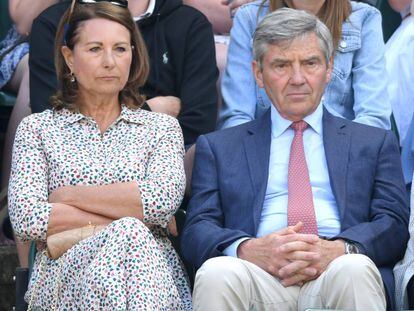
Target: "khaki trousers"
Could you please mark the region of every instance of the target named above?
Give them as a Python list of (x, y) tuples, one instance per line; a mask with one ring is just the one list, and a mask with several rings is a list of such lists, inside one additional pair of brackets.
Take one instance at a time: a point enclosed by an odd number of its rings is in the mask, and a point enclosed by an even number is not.
[(196, 276), (193, 297), (194, 310), (199, 311), (207, 310), (211, 311), (240, 310), (303, 310), (310, 309), (368, 310), (377, 311), (386, 309), (386, 303), (383, 283), (379, 272), (375, 265), (366, 255), (353, 254), (340, 256), (330, 263), (325, 271), (316, 279), (306, 283), (302, 286), (295, 286), (285, 287), (280, 284), (279, 280), (255, 265), (247, 261), (232, 257), (217, 257), (206, 261), (198, 271)]

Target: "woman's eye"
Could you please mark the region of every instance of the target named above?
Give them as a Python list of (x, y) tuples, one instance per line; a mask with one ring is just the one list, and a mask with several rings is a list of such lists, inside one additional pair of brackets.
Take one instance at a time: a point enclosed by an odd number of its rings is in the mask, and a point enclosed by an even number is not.
[(89, 51), (93, 52), (97, 52), (101, 49), (98, 47), (93, 47), (89, 49)]
[(124, 47), (116, 47), (116, 51), (119, 52), (125, 52), (126, 50), (126, 48)]

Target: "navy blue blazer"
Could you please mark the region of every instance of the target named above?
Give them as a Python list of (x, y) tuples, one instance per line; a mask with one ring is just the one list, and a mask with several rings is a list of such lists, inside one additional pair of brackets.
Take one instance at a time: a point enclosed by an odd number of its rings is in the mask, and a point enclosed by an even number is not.
[[(408, 230), (409, 205), (401, 168), (398, 143), (393, 132), (353, 122), (332, 115), (324, 109), (323, 120), (323, 139), (331, 185), (340, 213), (341, 227), (340, 234), (335, 237), (355, 241), (361, 245), (365, 254), (370, 257), (380, 270), (387, 292), (388, 307), (392, 309), (394, 305), (394, 281), (392, 270), (395, 263), (403, 257), (409, 235)], [(182, 236), (182, 251), (185, 258), (198, 268), (209, 258), (223, 255), (222, 251), (234, 241), (243, 237), (254, 237), (257, 231), (267, 185), (271, 135), (270, 109), (264, 116), (248, 123), (198, 137), (192, 181), (192, 197), (189, 204), (186, 222)]]

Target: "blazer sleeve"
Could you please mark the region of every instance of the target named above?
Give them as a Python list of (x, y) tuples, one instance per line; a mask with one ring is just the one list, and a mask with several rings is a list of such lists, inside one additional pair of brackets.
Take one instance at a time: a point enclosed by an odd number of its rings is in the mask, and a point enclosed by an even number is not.
[(408, 230), (409, 209), (408, 204), (408, 198), (403, 180), (400, 159), (398, 144), (394, 134), (387, 130), (377, 158), (377, 162), (374, 173), (374, 182), (368, 221), (347, 228), (336, 237), (357, 242), (362, 246), (365, 254), (372, 259), (377, 266), (394, 265), (404, 254), (409, 235)]
[(196, 267), (200, 267), (207, 259), (218, 256), (224, 255), (223, 250), (237, 239), (250, 236), (246, 233), (239, 230), (229, 229), (224, 227), (224, 215), (221, 204), (221, 194), (219, 190), (219, 177), (217, 173), (217, 167), (216, 156), (213, 151), (208, 140), (205, 136), (200, 136), (196, 145), (196, 152), (192, 180), (192, 197), (189, 204), (186, 221), (181, 239), (182, 251), (184, 257)]

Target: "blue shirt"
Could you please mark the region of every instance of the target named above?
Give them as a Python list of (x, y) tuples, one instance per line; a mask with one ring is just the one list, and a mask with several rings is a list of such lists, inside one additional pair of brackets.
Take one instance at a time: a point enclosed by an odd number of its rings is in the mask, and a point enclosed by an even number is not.
[[(288, 168), (291, 144), (294, 136), (294, 131), (290, 126), (292, 122), (280, 116), (272, 104), (271, 109), (271, 120), (272, 124), (268, 182), (260, 220), (256, 236), (260, 237), (287, 227), (288, 183)], [(310, 115), (303, 119), (309, 124), (303, 135), (305, 156), (308, 167), (314, 205), (318, 228), (318, 234), (321, 236), (332, 237), (340, 233), (340, 219), (338, 207), (330, 185), (329, 175), (323, 142), (323, 128), (322, 124), (323, 108), (320, 104), (317, 109)], [(236, 241), (224, 250), (224, 254), (231, 256), (237, 256), (237, 248), (239, 244), (248, 238), (243, 238)]]
[[(388, 99), (387, 86), (389, 80), (385, 67), (384, 46), (381, 23), (381, 14), (377, 9), (367, 4), (352, 1), (352, 11), (348, 19), (342, 24), (342, 36), (334, 57), (334, 65), (331, 79), (325, 90), (324, 97), (324, 105), (333, 114), (357, 122), (382, 128), (390, 129), (391, 106)], [(272, 104), (264, 89), (259, 88), (254, 79), (251, 65), (253, 58), (252, 48), (253, 40), (253, 35), (257, 25), (269, 11), (269, 2), (265, 2), (260, 11), (261, 0), (246, 4), (237, 11), (231, 31), (226, 67), (222, 80), (221, 87), (223, 102), (220, 110), (218, 128), (226, 128), (241, 124), (257, 118), (263, 115)]]

